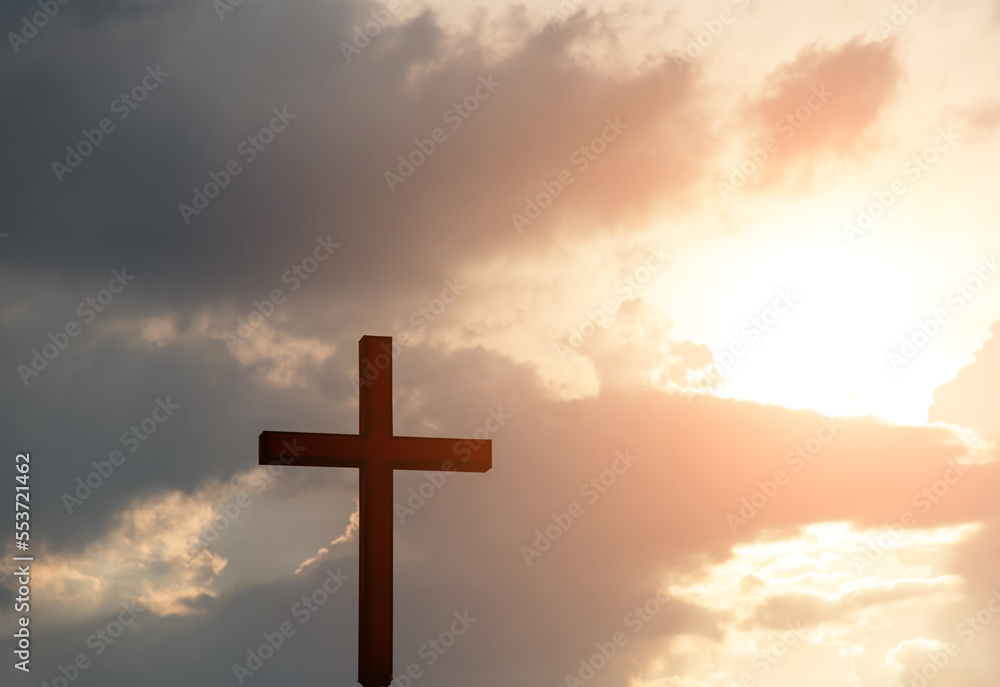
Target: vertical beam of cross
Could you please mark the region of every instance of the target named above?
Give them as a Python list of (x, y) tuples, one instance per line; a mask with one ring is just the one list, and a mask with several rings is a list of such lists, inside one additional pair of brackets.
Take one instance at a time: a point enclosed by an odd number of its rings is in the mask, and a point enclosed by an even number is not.
[[(393, 480), (388, 451), (365, 451), (367, 461), (360, 469), (359, 521), (361, 586), (359, 604), (359, 680), (363, 685), (362, 676), (370, 676), (377, 683), (385, 682), (384, 668), (392, 665), (393, 609), (393, 533), (392, 520)], [(389, 356), (389, 364), (365, 384), (360, 385), (359, 433), (365, 447), (377, 448), (377, 443), (365, 444), (364, 440), (383, 442), (390, 440), (393, 432), (391, 346), (390, 350), (381, 354)], [(378, 340), (373, 337), (363, 337), (359, 342), (360, 379), (364, 379), (364, 362), (373, 362), (379, 354), (377, 347)]]
[[(359, 565), (360, 571), (358, 681), (365, 687), (386, 687), (392, 681), (393, 617), (393, 469), (487, 472), (492, 466), (492, 440), (450, 439), (393, 436), (392, 411), (392, 337), (363, 336), (359, 342), (360, 399), (358, 435), (264, 431), (259, 438), (259, 464), (281, 463), (286, 465), (359, 468)], [(473, 449), (459, 451), (460, 446)], [(454, 458), (461, 454), (461, 462)]]

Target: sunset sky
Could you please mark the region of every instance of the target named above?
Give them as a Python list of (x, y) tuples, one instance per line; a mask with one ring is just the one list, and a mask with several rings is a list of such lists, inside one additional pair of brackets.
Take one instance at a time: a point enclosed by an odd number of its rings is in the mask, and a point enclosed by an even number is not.
[[(258, 468), (260, 431), (358, 432), (358, 339), (365, 334), (392, 336), (395, 433), (399, 435), (492, 439), (493, 469), (485, 474), (395, 473), (395, 687), (506, 687), (995, 687), (1000, 676), (1000, 232), (1000, 2), (726, 0), (684, 3), (240, 0), (9, 2), (0, 12), (3, 164), (0, 168), (0, 424), (7, 474), (0, 502), (13, 503), (16, 453), (31, 454), (31, 673), (14, 669), (17, 581), (0, 570), (0, 687), (355, 685), (358, 611), (357, 469)], [(1, 548), (10, 566), (16, 520), (7, 506)], [(260, 661), (260, 647), (285, 623), (294, 630)]]

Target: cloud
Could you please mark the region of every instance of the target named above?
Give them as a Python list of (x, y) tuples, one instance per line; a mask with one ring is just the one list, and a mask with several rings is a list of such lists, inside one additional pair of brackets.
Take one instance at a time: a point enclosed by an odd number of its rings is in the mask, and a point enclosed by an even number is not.
[(608, 327), (596, 327), (593, 336), (584, 340), (579, 351), (593, 363), (598, 378), (602, 386), (615, 386), (628, 389), (649, 388), (686, 387), (688, 372), (703, 366), (711, 359), (711, 353), (706, 348), (689, 342), (674, 342), (669, 339), (670, 323), (662, 311), (643, 302), (641, 298), (622, 302), (615, 312), (613, 322)]
[(831, 622), (846, 624), (857, 622), (857, 616), (873, 608), (883, 607), (896, 603), (920, 600), (942, 594), (955, 586), (956, 580), (938, 579), (905, 579), (876, 583), (851, 589), (831, 598), (827, 595), (800, 593), (793, 593), (771, 596), (756, 611), (753, 624), (772, 629), (782, 629), (791, 620), (810, 626)]
[(122, 599), (133, 599), (157, 615), (190, 612), (190, 604), (203, 594), (211, 594), (210, 585), (226, 565), (225, 559), (196, 546), (204, 524), (213, 518), (213, 501), (223, 495), (218, 485), (214, 489), (207, 487), (197, 495), (189, 496), (175, 492), (151, 499), (138, 501), (118, 514), (116, 526), (102, 539), (93, 543), (74, 555), (51, 551), (35, 579), (35, 590), (40, 600), (35, 606), (37, 619), (50, 627), (72, 624), (100, 615), (118, 606)]
[[(944, 429), (894, 427), (869, 419), (843, 420), (839, 434), (735, 535), (726, 518), (780, 466), (794, 470), (783, 458), (823, 423), (817, 414), (699, 395), (694, 401), (653, 389), (607, 388), (590, 400), (556, 401), (543, 392), (531, 370), (482, 349), (458, 349), (451, 353), (415, 346), (402, 351), (395, 364), (397, 398), (410, 399), (398, 409), (397, 433), (470, 436), (494, 407), (510, 416), (494, 436), (494, 468), (490, 473), (452, 476), (397, 532), (396, 575), (401, 617), (398, 647), (410, 661), (452, 610), (470, 609), (478, 623), (435, 674), (445, 682), (487, 669), (486, 685), (535, 677), (558, 682), (618, 628), (630, 632), (629, 659), (615, 661), (602, 671), (602, 679), (615, 681), (637, 672), (656, 676), (658, 657), (678, 651), (678, 663), (692, 661), (691, 646), (708, 646), (734, 662), (728, 627), (736, 610), (748, 614), (762, 600), (719, 607), (732, 588), (722, 584), (713, 595), (702, 588), (732, 560), (758, 576), (767, 569), (757, 557), (773, 531), (786, 533), (785, 555), (799, 551), (801, 572), (838, 558), (834, 592), (855, 575), (852, 546), (820, 529), (805, 537), (797, 533), (817, 522), (839, 519), (878, 529), (896, 525), (904, 508), (916, 512), (918, 526), (909, 535), (984, 518), (998, 479), (993, 464), (978, 464), (925, 514), (916, 511), (910, 496), (940, 477), (949, 460), (962, 458), (962, 443)], [(149, 614), (143, 627), (158, 626), (162, 640), (149, 645), (145, 632), (129, 636), (130, 659), (114, 658), (119, 675), (142, 675), (168, 645), (177, 661), (202, 666), (202, 675), (223, 675), (218, 656), (234, 663), (263, 631), (271, 631), (304, 592), (287, 587), (297, 562), (314, 557), (298, 577), (313, 582), (326, 567), (357, 565), (328, 543), (347, 528), (354, 504), (350, 489), (330, 489), (354, 471), (288, 468), (239, 523), (203, 555), (205, 568), (186, 545), (227, 498), (222, 492), (188, 496), (160, 487), (133, 509), (118, 510), (122, 523), (78, 554), (49, 552), (63, 586), (48, 589), (53, 598), (84, 598), (68, 571), (107, 581), (101, 599), (155, 592), (161, 611)], [(305, 655), (318, 640), (303, 640), (260, 675), (262, 684), (286, 679), (290, 671), (351, 673), (356, 606), (339, 602), (322, 626), (344, 640), (342, 650)], [(839, 610), (816, 617), (841, 627), (866, 608), (885, 613), (904, 602), (949, 588), (932, 575), (907, 582), (889, 567), (881, 581), (843, 594)], [(673, 580), (673, 598), (655, 618), (631, 634), (629, 615), (653, 596), (660, 576)], [(764, 604), (758, 622), (809, 619), (817, 606), (794, 596)], [(351, 431), (357, 411), (348, 407), (341, 430), (323, 413), (294, 417), (285, 411), (268, 417), (308, 431)], [(584, 512), (529, 566), (523, 554), (575, 501)], [(304, 392), (293, 388), (274, 389), (258, 382), (252, 396), (277, 408)], [(94, 609), (66, 639), (66, 646), (81, 645), (97, 621)], [(397, 499), (426, 476), (402, 471), (397, 478)], [(737, 584), (744, 594), (781, 596), (770, 579), (766, 586)], [(617, 451), (637, 458), (623, 474), (612, 472)], [(190, 638), (217, 630), (213, 653)], [(337, 518), (321, 511), (320, 502), (338, 501)], [(967, 539), (941, 538), (937, 546), (952, 546)], [(830, 594), (828, 583), (818, 579), (816, 594)], [(203, 617), (198, 632), (184, 614)], [(238, 560), (239, 574), (220, 586)], [(345, 374), (339, 386), (354, 394)], [(238, 463), (254, 463), (251, 449)], [(802, 643), (807, 653), (823, 645)], [(780, 578), (790, 585), (798, 572)], [(284, 572), (268, 566), (285, 561)]]
[(825, 48), (814, 45), (802, 50), (794, 60), (779, 67), (767, 76), (760, 91), (753, 94), (747, 106), (747, 121), (756, 128), (755, 146), (769, 136), (776, 141), (772, 162), (767, 163), (754, 183), (799, 185), (809, 181), (819, 162), (837, 158), (864, 159), (881, 146), (879, 142), (886, 135), (878, 126), (901, 86), (904, 73), (894, 41), (868, 42), (855, 38), (836, 48)]
[(992, 335), (976, 353), (974, 362), (961, 369), (954, 379), (934, 391), (934, 403), (929, 410), (929, 419), (933, 422), (946, 422), (975, 429), (984, 437), (995, 441), (1000, 438), (1000, 423), (994, 410), (1000, 401), (996, 383), (984, 383), (984, 380), (1000, 380), (1000, 322), (991, 327)]

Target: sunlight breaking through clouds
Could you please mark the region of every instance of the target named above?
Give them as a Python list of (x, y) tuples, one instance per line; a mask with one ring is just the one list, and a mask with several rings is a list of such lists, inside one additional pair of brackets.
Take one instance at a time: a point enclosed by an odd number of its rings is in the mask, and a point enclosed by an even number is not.
[[(899, 663), (867, 660), (875, 654), (889, 652), (900, 642), (932, 642), (918, 637), (907, 639), (908, 633), (929, 623), (937, 612), (962, 598), (963, 581), (959, 575), (934, 573), (937, 565), (911, 565), (903, 562), (911, 552), (937, 551), (936, 560), (944, 564), (951, 549), (964, 542), (981, 528), (972, 524), (909, 532), (889, 549), (879, 543), (885, 531), (860, 529), (847, 522), (808, 525), (797, 535), (770, 533), (754, 542), (733, 547), (733, 558), (676, 581), (671, 587), (672, 596), (722, 615), (728, 628), (718, 645), (690, 636), (686, 642), (671, 640), (664, 648), (665, 664), (687, 666), (688, 677), (671, 675), (672, 669), (650, 666), (643, 674), (640, 686), (686, 684), (729, 685), (784, 684), (808, 680), (812, 684), (862, 684)], [(817, 682), (809, 673), (820, 659), (843, 671), (836, 680)], [(712, 656), (710, 661), (698, 660), (707, 652)]]

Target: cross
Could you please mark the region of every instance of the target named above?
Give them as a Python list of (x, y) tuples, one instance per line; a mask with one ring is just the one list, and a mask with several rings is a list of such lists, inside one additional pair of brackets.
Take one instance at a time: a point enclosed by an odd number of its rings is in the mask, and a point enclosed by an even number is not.
[[(492, 467), (491, 440), (454, 439), (394, 436), (392, 409), (392, 338), (366, 335), (359, 340), (359, 363), (360, 419), (358, 435), (263, 431), (259, 437), (259, 465), (279, 463), (287, 465), (360, 468), (359, 568), (360, 586), (359, 615), (358, 682), (365, 687), (387, 687), (392, 679), (393, 577), (393, 469), (486, 472)], [(454, 460), (462, 443), (472, 449), (464, 451), (462, 461)]]

